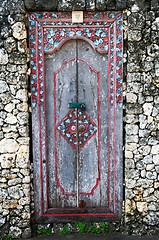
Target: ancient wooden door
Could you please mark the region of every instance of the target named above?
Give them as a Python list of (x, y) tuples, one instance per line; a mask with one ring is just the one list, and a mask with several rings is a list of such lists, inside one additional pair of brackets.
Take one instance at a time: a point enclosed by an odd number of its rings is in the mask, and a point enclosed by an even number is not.
[(69, 19), (72, 15), (61, 13), (46, 13), (44, 14), (30, 14), (30, 34), (32, 81), (32, 101), (33, 141), (34, 175), (36, 206), (35, 205), (37, 219), (43, 222), (62, 221), (77, 221), (81, 220), (90, 221), (107, 220), (121, 217), (122, 189), (122, 107), (121, 89), (122, 69), (122, 65), (121, 61), (122, 53), (121, 14), (115, 13), (111, 15), (106, 13), (101, 15), (97, 13), (84, 14), (84, 24), (72, 24)]

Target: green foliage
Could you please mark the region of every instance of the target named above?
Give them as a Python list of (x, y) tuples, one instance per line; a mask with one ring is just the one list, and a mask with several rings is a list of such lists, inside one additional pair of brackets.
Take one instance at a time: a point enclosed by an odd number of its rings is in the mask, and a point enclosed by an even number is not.
[(90, 226), (88, 230), (89, 233), (100, 234), (102, 232), (101, 229), (96, 226), (96, 223), (93, 223), (93, 226)]
[(108, 233), (108, 229), (109, 231), (108, 227), (108, 223), (100, 222), (100, 225), (102, 229), (102, 231), (104, 234)]
[(64, 225), (62, 231), (61, 229), (60, 234), (64, 234), (65, 235), (71, 233), (67, 230), (66, 225)]
[[(13, 240), (11, 233), (10, 235), (9, 233), (5, 239), (6, 240)], [(0, 239), (1, 240), (3, 240), (3, 238)]]
[(51, 235), (52, 233), (52, 229), (50, 228), (44, 228), (46, 229), (37, 230), (37, 233), (38, 235), (43, 234)]
[(86, 228), (86, 223), (84, 222), (77, 222), (79, 223), (75, 223), (76, 227), (80, 228), (79, 229), (79, 233), (86, 233), (87, 232), (85, 228)]
[[(88, 233), (98, 234), (103, 233), (105, 234), (109, 232), (109, 224), (104, 222), (96, 223), (97, 222), (92, 223), (92, 224), (88, 229), (87, 231), (87, 223), (83, 222), (78, 222), (74, 224), (76, 225), (75, 226), (79, 229), (79, 233), (81, 234)], [(52, 234), (52, 230), (50, 227), (49, 229), (45, 228), (46, 229), (37, 230), (37, 234), (45, 234), (50, 235)], [(61, 229), (60, 234), (65, 235), (70, 233), (67, 228), (67, 226), (68, 225), (64, 224), (62, 230)], [(130, 233), (132, 233), (134, 229), (132, 227), (130, 230)], [(8, 239), (4, 239), (7, 240), (12, 240), (12, 238), (6, 238)], [(2, 240), (1, 238), (0, 240)]]
[(8, 235), (5, 240), (12, 240), (13, 239), (11, 234), (8, 234)]
[(132, 226), (130, 229), (130, 233), (132, 234), (134, 229)]

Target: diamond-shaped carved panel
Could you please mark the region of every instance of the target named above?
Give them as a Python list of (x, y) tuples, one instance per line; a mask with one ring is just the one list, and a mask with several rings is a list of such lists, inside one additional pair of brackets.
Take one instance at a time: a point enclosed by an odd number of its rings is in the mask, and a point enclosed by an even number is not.
[[(76, 134), (77, 130), (76, 131), (77, 125), (77, 121), (76, 110), (74, 109), (72, 109), (62, 120), (57, 126), (57, 129), (58, 131), (72, 147), (76, 150), (77, 148)], [(93, 121), (84, 111), (78, 110), (78, 123), (79, 141), (79, 150), (81, 150), (88, 141), (94, 136), (97, 131), (97, 127), (95, 123)]]

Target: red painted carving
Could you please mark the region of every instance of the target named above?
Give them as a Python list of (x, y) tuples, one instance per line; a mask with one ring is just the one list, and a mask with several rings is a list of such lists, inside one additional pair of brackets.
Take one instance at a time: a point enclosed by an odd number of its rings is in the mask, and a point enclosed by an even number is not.
[[(113, 173), (114, 183), (114, 190), (115, 188), (115, 110), (116, 106), (122, 106), (122, 30), (122, 17), (121, 13), (107, 13), (103, 12), (99, 13), (89, 12), (84, 13), (84, 24), (71, 24), (71, 13), (32, 13), (29, 15), (30, 21), (30, 44), (31, 70), (32, 102), (32, 106), (36, 107), (38, 102), (39, 115), (40, 141), (40, 161), (41, 183), (41, 208), (42, 216), (75, 216), (86, 215), (84, 214), (57, 214), (55, 213), (47, 214), (43, 212), (43, 183), (42, 152), (42, 135), (41, 110), (42, 104), (45, 109), (45, 84), (44, 61), (44, 54), (47, 50), (44, 47), (51, 45), (50, 52), (53, 45), (50, 44), (48, 39), (53, 40), (53, 44), (57, 44), (54, 49), (58, 50), (64, 42), (70, 39), (76, 39), (78, 38), (87, 40), (96, 50), (104, 49), (104, 47), (108, 47), (104, 50), (108, 53), (108, 115), (108, 124), (110, 127), (110, 109), (112, 104), (113, 114), (113, 165), (114, 169)], [(55, 37), (47, 38), (46, 31), (56, 29), (59, 31), (63, 31), (63, 27), (67, 29), (64, 33), (64, 39), (61, 33), (56, 32)], [(110, 128), (108, 128), (108, 150), (109, 148), (108, 157), (109, 161), (108, 164), (108, 177), (110, 182)], [(85, 214), (88, 215), (106, 215), (113, 216), (115, 213), (115, 189), (113, 197), (114, 201), (114, 209), (113, 213)], [(69, 29), (73, 32), (74, 36), (67, 36), (68, 33), (66, 33)], [(91, 192), (92, 194), (100, 179), (100, 174), (96, 185)], [(110, 184), (109, 185), (109, 210), (110, 208)], [(100, 113), (98, 119), (98, 126), (100, 125)], [(100, 128), (98, 127), (98, 135), (100, 136)], [(46, 192), (47, 190), (47, 174), (46, 176)], [(101, 28), (103, 32), (99, 34), (98, 32)], [(46, 135), (45, 138), (45, 148), (47, 148), (46, 143)], [(100, 158), (99, 160), (99, 172), (100, 170)], [(46, 121), (45, 123), (45, 130), (46, 128)], [(88, 33), (86, 30), (88, 27)], [(47, 210), (48, 208), (48, 202), (47, 204)], [(100, 143), (99, 148), (100, 150)], [(46, 165), (47, 167), (47, 160)]]

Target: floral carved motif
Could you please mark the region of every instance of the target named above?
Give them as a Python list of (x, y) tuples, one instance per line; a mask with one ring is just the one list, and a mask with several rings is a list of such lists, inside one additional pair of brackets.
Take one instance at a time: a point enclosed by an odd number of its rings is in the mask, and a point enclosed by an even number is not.
[(64, 42), (70, 39), (83, 39), (89, 42), (93, 48), (101, 53), (107, 53), (109, 63), (108, 76), (110, 83), (110, 101), (112, 105), (115, 101), (120, 107), (122, 104), (122, 35), (122, 17), (121, 13), (117, 12), (113, 13), (93, 13), (89, 12), (84, 14), (84, 22), (78, 24), (72, 23), (71, 17), (71, 13), (53, 13), (31, 13), (29, 17), (30, 23), (30, 39), (31, 73), (32, 95), (32, 104), (33, 108), (36, 104), (39, 95), (40, 104), (44, 104), (44, 84), (45, 80), (44, 71), (44, 53), (51, 53), (59, 49)]

